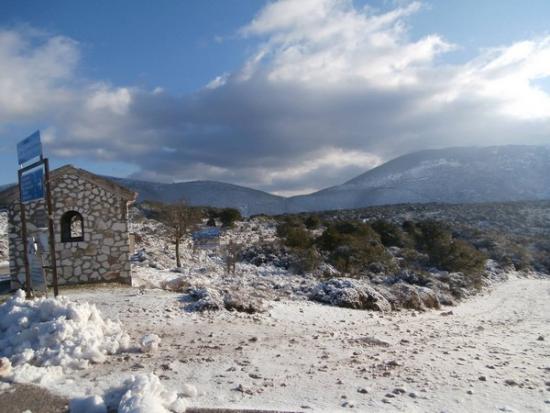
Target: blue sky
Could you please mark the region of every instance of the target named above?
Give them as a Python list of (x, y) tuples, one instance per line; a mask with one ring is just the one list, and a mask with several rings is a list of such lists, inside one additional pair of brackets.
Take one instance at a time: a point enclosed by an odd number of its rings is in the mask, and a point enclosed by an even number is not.
[(163, 181), (213, 179), (247, 185), (284, 195), (311, 191), (346, 180), (390, 158), (414, 150), (452, 145), (523, 143), (545, 144), (549, 135), (550, 69), (545, 62), (550, 46), (550, 2), (541, 0), (519, 1), (386, 1), (310, 0), (269, 2), (256, 0), (204, 1), (1, 1), (0, 8), (0, 78), (0, 184), (14, 181), (16, 175), (15, 142), (38, 128), (44, 133), (47, 151), (55, 166), (70, 162), (99, 173)]

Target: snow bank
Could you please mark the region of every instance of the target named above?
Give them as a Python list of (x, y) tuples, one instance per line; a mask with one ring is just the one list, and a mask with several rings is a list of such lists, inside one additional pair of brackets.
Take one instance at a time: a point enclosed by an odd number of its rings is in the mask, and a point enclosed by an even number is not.
[[(129, 336), (123, 332), (120, 323), (109, 320), (104, 320), (96, 307), (87, 303), (75, 303), (63, 298), (42, 298), (26, 301), (24, 291), (20, 291), (0, 307), (0, 357), (8, 357), (16, 373), (18, 369), (20, 374), (26, 371), (28, 378), (39, 372), (35, 368), (48, 368), (54, 372), (67, 368), (80, 369), (88, 367), (89, 363), (101, 363), (105, 361), (108, 354), (114, 354), (129, 347)], [(51, 369), (56, 365), (59, 369)], [(24, 380), (25, 375), (19, 377)]]
[(152, 374), (145, 375), (132, 376), (130, 380), (126, 383), (127, 389), (123, 395), (118, 408), (118, 413), (167, 413), (171, 411), (178, 413), (185, 412), (186, 405), (183, 399), (179, 398), (176, 392), (166, 390), (156, 375)]

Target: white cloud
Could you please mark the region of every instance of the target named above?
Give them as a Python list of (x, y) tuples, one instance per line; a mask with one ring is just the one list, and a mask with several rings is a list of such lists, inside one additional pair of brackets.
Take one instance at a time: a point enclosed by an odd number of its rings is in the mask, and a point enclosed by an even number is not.
[[(86, 102), (87, 109), (92, 111), (107, 110), (118, 115), (122, 115), (127, 114), (129, 106), (131, 102), (131, 94), (129, 88), (119, 88), (113, 89), (103, 84), (99, 84), (92, 87), (90, 91), (90, 95), (87, 99)], [(155, 88), (154, 93), (158, 93)]]
[[(430, 35), (413, 42), (407, 40), (402, 19), (420, 9), (420, 3), (415, 2), (382, 14), (372, 14), (369, 9), (357, 10), (350, 0), (314, 0), (300, 1), (284, 0), (267, 5), (249, 25), (241, 30), (244, 35), (257, 35), (270, 36), (262, 49), (261, 59), (269, 59), (268, 78), (273, 81), (298, 81), (319, 87), (323, 85), (338, 85), (344, 82), (360, 83), (364, 86), (391, 87), (417, 82), (417, 70), (440, 54), (450, 50), (454, 47), (437, 35)], [(252, 61), (257, 62), (259, 56), (254, 56)]]
[(61, 36), (44, 36), (30, 30), (24, 29), (20, 32), (5, 30), (0, 30), (0, 122), (7, 122), (49, 112), (50, 108), (70, 102), (73, 97), (71, 88), (67, 86), (72, 80), (72, 75), (79, 57), (78, 45), (74, 40)]

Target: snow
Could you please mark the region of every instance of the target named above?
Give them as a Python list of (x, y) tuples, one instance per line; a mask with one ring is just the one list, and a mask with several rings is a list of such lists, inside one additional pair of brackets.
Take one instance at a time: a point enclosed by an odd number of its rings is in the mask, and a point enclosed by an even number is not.
[(15, 369), (26, 364), (36, 367), (50, 367), (55, 366), (80, 369), (87, 368), (90, 363), (103, 363), (107, 355), (116, 353), (129, 347), (129, 336), (122, 331), (120, 323), (103, 319), (96, 306), (85, 303), (75, 303), (65, 298), (38, 298), (26, 301), (24, 292), (20, 290), (11, 298), (0, 306), (0, 356), (9, 358)]
[[(0, 306), (0, 378), (18, 383), (36, 383), (49, 388), (77, 385), (73, 380), (66, 378), (79, 370), (87, 368), (94, 364), (106, 362), (107, 357), (129, 349), (130, 345), (130, 338), (123, 330), (120, 323), (103, 318), (96, 306), (84, 301), (77, 303), (63, 297), (26, 300), (24, 292), (20, 291)], [(132, 376), (124, 383), (118, 408), (120, 413), (137, 413), (144, 412), (159, 413), (171, 411), (184, 412), (186, 403), (174, 392), (166, 390), (156, 375), (151, 373)], [(70, 411), (82, 413), (107, 413), (107, 405), (102, 396), (86, 394), (80, 396), (76, 390), (77, 396), (70, 401)], [(155, 334), (146, 334), (140, 341), (142, 352), (154, 352), (159, 349), (160, 337)], [(192, 396), (198, 392), (190, 385), (183, 393)], [(105, 392), (112, 392), (117, 386), (110, 386)], [(118, 375), (117, 380), (123, 382), (122, 377)], [(9, 385), (2, 384), (2, 389)], [(88, 393), (93, 389), (86, 389)]]
[(153, 352), (158, 350), (161, 340), (159, 336), (155, 334), (147, 334), (141, 338), (140, 343), (141, 351), (145, 353), (148, 353)]
[(12, 371), (12, 366), (10, 361), (7, 357), (3, 357), (1, 358), (0, 359), (0, 378), (10, 376)]
[[(71, 297), (96, 303), (107, 316), (119, 315), (131, 337), (142, 337), (144, 330), (162, 338), (162, 345), (156, 353), (129, 353), (130, 359), (118, 357), (98, 369), (90, 370), (87, 377), (78, 379), (78, 386), (89, 389), (100, 387), (107, 389), (120, 385), (128, 372), (163, 375), (161, 384), (184, 395), (187, 382), (196, 387), (197, 395), (187, 402), (191, 407), (330, 412), (351, 411), (342, 404), (354, 400), (354, 411), (445, 411), (450, 413), (468, 411), (494, 411), (496, 403), (509, 406), (519, 411), (545, 412), (545, 388), (548, 341), (537, 341), (538, 334), (545, 334), (549, 321), (549, 280), (513, 279), (495, 285), (493, 292), (479, 295), (452, 307), (452, 315), (442, 316), (440, 311), (375, 312), (328, 306), (309, 301), (270, 301), (267, 313), (251, 314), (224, 311), (197, 313), (186, 312), (180, 294), (156, 289), (140, 293), (134, 289), (72, 289)], [(381, 400), (396, 388), (406, 388), (407, 394), (397, 395), (387, 404)], [(523, 386), (509, 387), (503, 382), (512, 377)], [(73, 384), (59, 389), (68, 394), (77, 386)], [(368, 388), (368, 394), (359, 393), (358, 388)], [(486, 383), (477, 380), (482, 374), (487, 377)]]
[(179, 398), (176, 392), (166, 390), (156, 375), (152, 374), (147, 375), (143, 374), (142, 375), (134, 376), (127, 382), (127, 389), (120, 402), (118, 409), (118, 413), (168, 413), (170, 410), (177, 413), (185, 411), (186, 405), (183, 399)]
[(107, 407), (102, 397), (96, 395), (88, 397), (72, 399), (69, 404), (69, 411), (76, 413), (107, 413)]

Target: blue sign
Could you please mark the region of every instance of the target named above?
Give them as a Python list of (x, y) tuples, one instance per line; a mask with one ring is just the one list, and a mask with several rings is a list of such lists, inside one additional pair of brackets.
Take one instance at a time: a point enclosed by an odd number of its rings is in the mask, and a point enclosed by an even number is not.
[(21, 190), (21, 197), (23, 202), (28, 202), (44, 198), (44, 172), (42, 167), (40, 167), (22, 175), (21, 178), (20, 188)]
[(219, 228), (215, 227), (210, 227), (212, 228), (206, 228), (192, 233), (192, 238), (195, 240), (205, 239), (216, 238), (220, 236), (221, 232)]
[(42, 148), (40, 136), (40, 132), (36, 130), (36, 132), (21, 141), (17, 145), (17, 150), (19, 165), (21, 165), (33, 159), (42, 155)]

